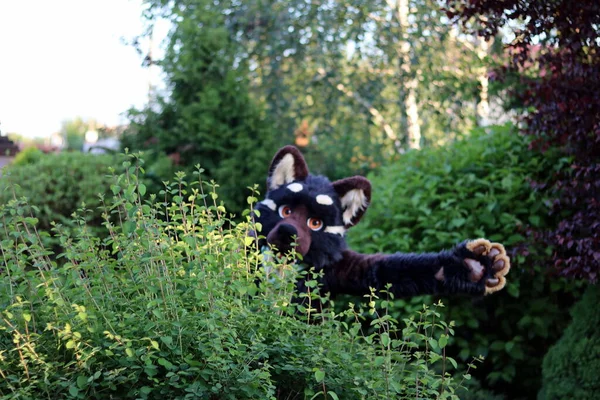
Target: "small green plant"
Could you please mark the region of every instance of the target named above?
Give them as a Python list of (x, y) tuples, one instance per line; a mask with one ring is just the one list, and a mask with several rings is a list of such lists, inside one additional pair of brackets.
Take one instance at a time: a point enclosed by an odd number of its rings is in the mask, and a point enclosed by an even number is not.
[[(0, 398), (84, 398), (329, 399), (458, 399), (455, 392), (469, 376), (456, 373), (457, 362), (444, 354), (454, 327), (440, 320), (440, 305), (422, 308), (415, 316), (390, 314), (389, 300), (370, 295), (363, 306), (352, 306), (337, 314), (332, 306), (319, 314), (310, 306), (301, 308), (292, 302), (296, 273), (291, 259), (272, 264), (258, 251), (247, 231), (261, 229), (252, 223), (248, 209), (242, 222), (229, 221), (225, 209), (219, 205), (214, 183), (201, 182), (202, 169), (198, 168), (192, 185), (182, 172), (158, 194), (149, 193), (142, 179), (143, 163), (132, 156), (124, 165), (124, 173), (111, 178), (110, 193), (99, 198), (106, 235), (97, 237), (88, 225), (84, 207), (75, 213), (69, 226), (56, 225), (50, 234), (61, 244), (62, 253), (51, 255), (37, 229), (39, 221), (25, 200), (16, 197), (0, 207), (1, 239), (0, 307)], [(363, 314), (373, 315), (372, 332), (363, 333)], [(247, 199), (250, 206), (257, 200), (253, 195)]]

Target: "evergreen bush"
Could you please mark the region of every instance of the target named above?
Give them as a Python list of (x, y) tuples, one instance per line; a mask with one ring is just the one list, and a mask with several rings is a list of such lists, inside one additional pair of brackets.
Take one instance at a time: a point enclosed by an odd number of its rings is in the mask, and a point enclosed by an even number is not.
[[(288, 260), (277, 265), (265, 264), (247, 230), (258, 229), (248, 218), (243, 222), (228, 221), (215, 193), (199, 183), (191, 184), (182, 172), (158, 195), (150, 194), (141, 180), (140, 165), (126, 160), (124, 174), (114, 177), (101, 210), (107, 237), (99, 238), (91, 234), (83, 209), (74, 214), (70, 230), (57, 225), (52, 233), (65, 249), (53, 258), (36, 231), (38, 220), (28, 214), (25, 201), (15, 198), (0, 207), (0, 219), (5, 236), (0, 242), (3, 261), (0, 284), (0, 398), (135, 398), (278, 399), (301, 398), (308, 399), (421, 398), (458, 399), (454, 392), (468, 376), (455, 375), (457, 363), (443, 352), (455, 329), (439, 318), (441, 306), (422, 307), (418, 314), (398, 319), (386, 312), (388, 302), (370, 295), (363, 306), (352, 306), (339, 315), (332, 308), (306, 323), (306, 318), (290, 304), (296, 271)], [(373, 333), (362, 334), (362, 314), (372, 315)], [(264, 265), (281, 272), (266, 277)], [(170, 201), (158, 200), (169, 194)]]
[[(549, 225), (549, 201), (531, 187), (532, 181), (543, 183), (569, 162), (553, 150), (543, 154), (529, 149), (527, 139), (517, 133), (513, 127), (506, 125), (476, 131), (452, 145), (406, 153), (398, 162), (382, 168), (370, 177), (373, 187), (373, 201), (359, 227), (350, 231), (349, 240), (354, 249), (364, 252), (416, 252), (439, 251), (467, 239), (482, 237), (503, 243), (511, 255), (512, 267), (506, 288), (501, 292), (479, 299), (456, 297), (444, 299), (443, 319), (455, 321), (459, 330), (449, 350), (463, 359), (476, 353), (486, 357), (486, 362), (474, 373), (485, 389), (492, 389), (513, 399), (534, 397), (540, 388), (542, 355), (559, 337), (569, 320), (568, 313), (577, 285), (550, 275), (544, 262), (550, 249), (538, 248), (532, 243), (525, 249), (529, 228), (543, 229)], [(425, 303), (433, 301), (431, 297), (399, 299), (394, 302), (392, 315), (407, 315)]]
[(561, 399), (584, 400), (596, 398), (600, 392), (600, 381), (597, 374), (600, 369), (600, 333), (597, 329), (600, 325), (600, 287), (596, 285), (590, 285), (582, 298), (572, 309), (572, 321), (559, 341), (549, 350), (544, 359), (542, 372), (543, 376), (543, 388), (539, 396), (540, 400), (557, 400)]

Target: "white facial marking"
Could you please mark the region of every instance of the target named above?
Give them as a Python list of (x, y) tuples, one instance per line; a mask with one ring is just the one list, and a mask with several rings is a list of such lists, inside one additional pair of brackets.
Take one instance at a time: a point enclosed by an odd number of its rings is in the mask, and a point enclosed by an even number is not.
[(337, 234), (341, 236), (342, 236), (345, 234), (346, 230), (344, 227), (345, 226), (329, 226), (325, 228), (324, 231), (325, 232), (333, 234)]
[(269, 208), (270, 209), (274, 211), (275, 211), (277, 207), (275, 202), (273, 200), (269, 199), (264, 199), (266, 200), (261, 201), (261, 204), (263, 204)]
[(351, 225), (353, 219), (361, 209), (365, 209), (368, 205), (367, 197), (365, 195), (363, 189), (352, 189), (345, 194), (341, 199), (342, 208), (345, 210), (343, 214), (343, 220), (346, 225)]
[(333, 204), (333, 200), (330, 196), (326, 195), (317, 195), (316, 198), (317, 203), (324, 205), (331, 205)]
[(284, 184), (294, 181), (295, 178), (294, 173), (294, 157), (289, 153), (282, 157), (282, 158), (276, 166), (271, 176), (270, 183), (270, 189), (273, 190), (278, 188)]
[(303, 190), (303, 188), (302, 184), (298, 183), (293, 183), (289, 185), (286, 188), (295, 193), (297, 193)]

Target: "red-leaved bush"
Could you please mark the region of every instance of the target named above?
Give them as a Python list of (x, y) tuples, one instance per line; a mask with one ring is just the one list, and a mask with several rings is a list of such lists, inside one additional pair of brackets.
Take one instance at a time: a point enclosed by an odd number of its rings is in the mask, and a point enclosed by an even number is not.
[(488, 38), (497, 34), (501, 26), (514, 26), (515, 39), (508, 46), (510, 61), (498, 75), (518, 73), (518, 83), (510, 91), (524, 108), (522, 115), (524, 124), (523, 133), (531, 136), (533, 146), (543, 149), (548, 146), (558, 146), (571, 156), (570, 170), (556, 177), (551, 187), (536, 187), (553, 191), (554, 199), (553, 213), (560, 218), (553, 231), (537, 233), (536, 237), (553, 246), (554, 266), (562, 275), (584, 279), (597, 283), (600, 273), (600, 1), (596, 0), (503, 0), (446, 0), (446, 11), (449, 17), (460, 21), (467, 26), (475, 26), (478, 34)]

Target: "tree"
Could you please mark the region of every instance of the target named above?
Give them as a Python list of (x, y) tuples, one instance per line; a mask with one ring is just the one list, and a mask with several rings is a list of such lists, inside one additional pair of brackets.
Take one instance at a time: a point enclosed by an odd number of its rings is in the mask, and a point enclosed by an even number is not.
[(489, 46), (483, 50), (475, 37), (458, 33), (447, 21), (436, 0), (317, 2), (271, 0), (266, 2), (218, 3), (228, 11), (225, 21), (253, 66), (251, 80), (255, 93), (265, 99), (280, 131), (291, 132), (303, 124), (308, 125), (312, 135), (308, 153), (334, 152), (339, 159), (337, 170), (327, 172), (337, 176), (340, 165), (346, 164), (356, 172), (365, 172), (403, 150), (447, 141), (469, 130), (476, 122), (476, 102), (488, 96), (479, 76), (486, 76), (488, 55), (494, 48)]
[(517, 26), (514, 39), (508, 48), (512, 62), (499, 72), (500, 79), (516, 73), (517, 77), (512, 93), (523, 108), (524, 133), (530, 136), (534, 145), (542, 149), (548, 146), (558, 146), (573, 159), (569, 170), (557, 176), (552, 187), (538, 186), (539, 189), (552, 190), (555, 195), (553, 211), (559, 221), (553, 230), (539, 233), (537, 237), (553, 247), (554, 266), (562, 275), (580, 278), (596, 283), (600, 275), (600, 168), (598, 155), (600, 154), (600, 40), (600, 3), (593, 0), (578, 1), (558, 0), (550, 2), (512, 0), (500, 2), (489, 0), (468, 1), (460, 0), (447, 0), (448, 15), (467, 23), (475, 23), (480, 35), (487, 38), (496, 34), (503, 26)]
[(81, 151), (85, 142), (85, 135), (86, 133), (94, 123), (94, 121), (87, 121), (80, 117), (76, 117), (75, 119), (63, 121), (60, 133), (65, 142), (65, 148), (68, 150), (72, 150)]
[(269, 161), (277, 146), (277, 141), (264, 111), (259, 103), (250, 98), (247, 79), (248, 67), (246, 61), (239, 58), (229, 32), (223, 25), (223, 17), (210, 1), (193, 1), (164, 4), (160, 1), (148, 1), (151, 20), (159, 15), (170, 20), (174, 26), (169, 35), (164, 59), (157, 61), (164, 73), (168, 87), (168, 93), (159, 96), (143, 110), (134, 110), (131, 114), (132, 128), (124, 135), (123, 146), (133, 150), (148, 150), (147, 158), (152, 162), (162, 162), (167, 155), (177, 169), (184, 169), (190, 175), (197, 163), (205, 170), (203, 179), (214, 179), (221, 187), (219, 192), (230, 211), (242, 211), (248, 193), (246, 187), (263, 181)]

